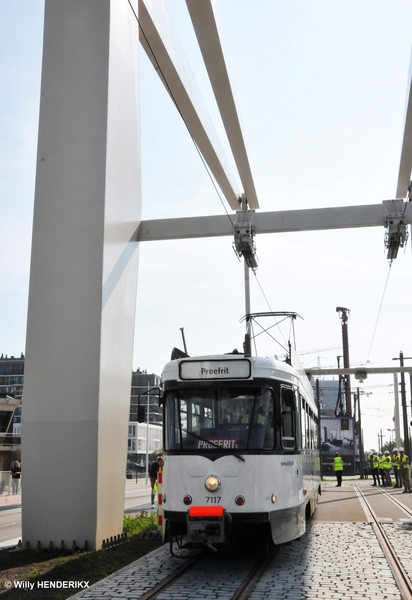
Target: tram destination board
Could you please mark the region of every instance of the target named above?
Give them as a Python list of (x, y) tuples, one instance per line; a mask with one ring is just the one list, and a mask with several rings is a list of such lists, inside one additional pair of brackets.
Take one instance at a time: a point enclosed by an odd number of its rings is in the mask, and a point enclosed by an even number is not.
[(251, 362), (247, 359), (228, 360), (203, 360), (181, 361), (179, 368), (179, 375), (181, 380), (205, 380), (238, 379), (249, 379), (251, 376)]

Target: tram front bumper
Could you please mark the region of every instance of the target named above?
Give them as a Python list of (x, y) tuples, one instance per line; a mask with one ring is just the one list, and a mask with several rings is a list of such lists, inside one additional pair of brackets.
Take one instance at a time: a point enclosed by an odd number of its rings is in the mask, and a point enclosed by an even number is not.
[(187, 538), (188, 542), (213, 544), (218, 543), (223, 543), (225, 540), (225, 509), (221, 506), (191, 506), (187, 513)]

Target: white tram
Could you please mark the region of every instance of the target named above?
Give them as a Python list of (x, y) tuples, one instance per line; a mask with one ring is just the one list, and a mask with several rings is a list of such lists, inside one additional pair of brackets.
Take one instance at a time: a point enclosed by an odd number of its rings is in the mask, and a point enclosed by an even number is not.
[(205, 544), (215, 549), (221, 545), (234, 543), (245, 534), (261, 535), (275, 544), (281, 544), (299, 537), (305, 532), (305, 523), (314, 512), (320, 492), (320, 465), (318, 443), (318, 411), (310, 384), (297, 358), (286, 362), (235, 353), (231, 354), (181, 358), (168, 362), (163, 371), (164, 437), (163, 512), (165, 541), (177, 540), (179, 544)]

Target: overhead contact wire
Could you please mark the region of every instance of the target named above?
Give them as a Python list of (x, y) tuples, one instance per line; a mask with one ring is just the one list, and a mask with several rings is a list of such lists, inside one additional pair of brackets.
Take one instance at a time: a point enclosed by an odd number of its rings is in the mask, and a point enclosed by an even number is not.
[[(253, 271), (256, 281), (265, 300), (270, 310), (270, 312), (274, 312), (264, 292), (262, 287), (256, 274), (256, 270), (254, 268)], [(282, 337), (285, 344), (286, 345), (287, 343), (283, 334), (282, 330), (280, 329), (279, 322), (276, 322), (276, 324)]]
[(383, 293), (381, 300), (377, 317), (372, 337), (367, 357), (365, 364), (367, 364), (369, 359), (376, 332), (379, 321), (381, 311), (386, 292), (387, 287), (390, 274), (391, 271), (392, 261), (389, 264), (388, 274), (386, 280)]
[(231, 217), (228, 212), (219, 190), (207, 164), (195, 140), (192, 135), (175, 99), (173, 94), (154, 52), (140, 22), (139, 18), (132, 5), (130, 0), (127, 1), (137, 22), (140, 30), (145, 39), (145, 40), (159, 71), (162, 75), (162, 79), (183, 122), (196, 149), (218, 197), (231, 224), (233, 230), (235, 230), (235, 226)]

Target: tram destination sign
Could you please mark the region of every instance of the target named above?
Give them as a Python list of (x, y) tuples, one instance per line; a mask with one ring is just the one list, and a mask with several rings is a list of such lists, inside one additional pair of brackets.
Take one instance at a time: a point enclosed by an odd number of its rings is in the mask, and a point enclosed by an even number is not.
[(250, 361), (246, 359), (228, 360), (202, 360), (182, 361), (180, 364), (179, 374), (181, 380), (208, 380), (231, 379), (249, 379), (251, 376), (251, 365)]

